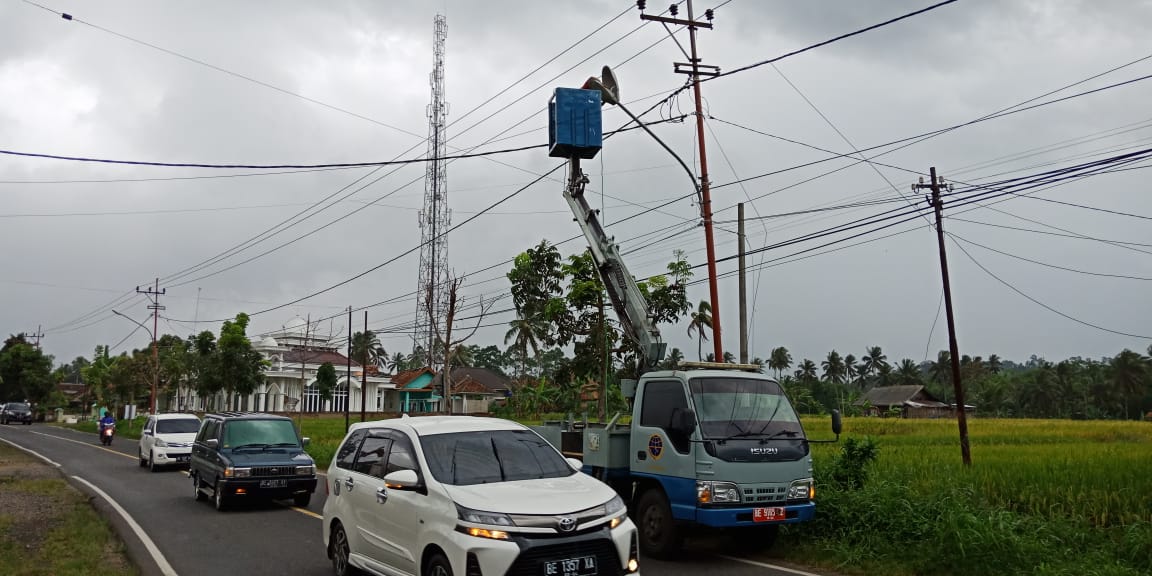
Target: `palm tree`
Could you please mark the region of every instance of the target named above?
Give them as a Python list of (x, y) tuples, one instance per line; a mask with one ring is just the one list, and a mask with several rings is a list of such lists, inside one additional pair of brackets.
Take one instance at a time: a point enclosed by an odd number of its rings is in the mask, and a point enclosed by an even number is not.
[(888, 358), (883, 353), (880, 346), (872, 346), (867, 348), (866, 353), (862, 358), (862, 372), (864, 377), (870, 376), (879, 372), (881, 366), (887, 364), (886, 359)]
[(452, 355), (452, 364), (456, 367), (471, 367), (474, 365), (475, 357), (475, 347), (461, 344), (457, 345)]
[(736, 358), (731, 352), (725, 351), (723, 358), (725, 363), (736, 363)]
[(370, 366), (380, 366), (387, 363), (387, 353), (382, 346), (378, 337), (371, 329), (364, 332), (356, 332), (353, 336), (351, 342), (351, 352), (353, 359), (365, 367)]
[(1138, 401), (1145, 391), (1149, 370), (1146, 358), (1136, 352), (1126, 349), (1112, 359), (1111, 365), (1112, 383), (1117, 394), (1124, 400), (1124, 419), (1129, 417), (1128, 409), (1130, 400), (1134, 399)]
[(988, 372), (995, 374), (999, 373), (1002, 368), (1002, 361), (1000, 357), (995, 354), (991, 354), (988, 359), (986, 365)]
[(898, 365), (896, 373), (900, 385), (916, 385), (923, 384), (919, 367), (912, 359), (904, 358)]
[(792, 365), (793, 360), (789, 352), (786, 347), (781, 346), (773, 349), (770, 354), (768, 362), (768, 366), (775, 371), (778, 379), (783, 371), (788, 370)]
[(694, 331), (696, 332), (698, 340), (698, 356), (703, 360), (702, 345), (703, 340), (709, 339), (704, 332), (705, 327), (710, 331), (713, 326), (712, 309), (710, 303), (705, 300), (701, 300), (696, 311), (691, 314), (688, 330), (689, 337), (692, 337)]
[(820, 363), (824, 370), (824, 378), (830, 382), (838, 384), (842, 383), (845, 369), (843, 360), (837, 351), (833, 350), (828, 355), (826, 360)]
[(856, 381), (858, 371), (857, 358), (852, 354), (847, 354), (843, 360), (846, 383), (850, 384)]
[(408, 368), (409, 358), (401, 352), (397, 352), (387, 359), (387, 369), (395, 373), (399, 372)]
[(796, 372), (796, 378), (804, 382), (811, 382), (817, 380), (817, 367), (815, 363), (809, 359), (805, 359), (798, 365), (798, 369)]
[(526, 371), (528, 348), (532, 349), (534, 356), (539, 354), (537, 335), (540, 331), (538, 321), (520, 315), (508, 324), (512, 327), (506, 333), (504, 340), (506, 345), (512, 339), (516, 349), (520, 352), (521, 360), (521, 377)]
[(761, 371), (763, 370), (766, 365), (766, 361), (763, 359), (759, 357), (754, 357), (751, 361), (751, 363), (760, 366)]
[(663, 368), (671, 370), (676, 368), (684, 358), (682, 351), (674, 346), (663, 363)]
[(951, 356), (949, 351), (945, 350), (938, 351), (938, 357), (936, 361), (932, 363), (930, 372), (934, 380), (941, 384), (951, 384)]

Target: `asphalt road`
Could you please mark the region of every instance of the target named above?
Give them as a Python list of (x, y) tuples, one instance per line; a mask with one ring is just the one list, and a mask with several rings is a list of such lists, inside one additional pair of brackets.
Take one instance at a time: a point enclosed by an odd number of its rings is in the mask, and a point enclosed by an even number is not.
[[(153, 473), (138, 466), (135, 440), (118, 438), (110, 448), (100, 445), (96, 435), (47, 425), (0, 426), (0, 437), (58, 463), (65, 476), (85, 480), (106, 493), (131, 517), (171, 567), (170, 576), (218, 576), (222, 574), (323, 576), (333, 572), (324, 550), (321, 531), (321, 515), (326, 494), (322, 486), (318, 488), (307, 510), (279, 504), (237, 506), (221, 514), (209, 502), (193, 500), (191, 483), (184, 471), (176, 469)], [(776, 566), (754, 560), (716, 555), (705, 548), (674, 563), (643, 559), (640, 572), (648, 576), (816, 576), (809, 573)], [(147, 543), (136, 536), (132, 526), (118, 516), (98, 494), (93, 500), (112, 515), (113, 524), (124, 538), (130, 554), (139, 561), (146, 575), (164, 573), (151, 561)], [(90, 495), (95, 493), (82, 482), (73, 482)]]

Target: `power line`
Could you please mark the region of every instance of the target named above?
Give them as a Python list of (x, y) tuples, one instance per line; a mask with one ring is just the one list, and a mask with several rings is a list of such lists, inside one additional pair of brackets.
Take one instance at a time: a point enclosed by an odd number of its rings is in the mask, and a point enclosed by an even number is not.
[[(1021, 196), (1024, 198), (1052, 203), (1094, 211), (1147, 220), (1152, 220), (1152, 217), (1142, 215), (1107, 209), (1090, 206), (1036, 196)], [(1152, 167), (1152, 166), (1144, 166), (1143, 168)]]
[(1119, 244), (1131, 246), (1152, 247), (1152, 244), (1105, 239), (1091, 236), (1074, 234), (1063, 234), (1059, 233), (1007, 225), (990, 223), (954, 217), (950, 217), (950, 220), (1017, 231), (1039, 234), (1080, 239), (1084, 239), (1111, 244)]
[(1005, 256), (1019, 260), (1055, 269), (1087, 275), (1103, 277), (1116, 278), (1145, 281), (1152, 281), (1152, 278), (1137, 276), (1117, 274), (1092, 272), (1058, 265), (1044, 262), (1024, 257), (984, 245), (967, 239), (952, 232), (947, 232), (947, 234), (955, 239), (984, 249)]
[(1133, 334), (1111, 329), (1079, 319), (1058, 310), (1038, 300), (1022, 291), (998, 276), (983, 265), (964, 248), (962, 244), (954, 240), (953, 243), (978, 267), (987, 274), (1016, 293), (1034, 303), (1060, 316), (1086, 326), (1094, 328), (1101, 331), (1123, 336), (1144, 339), (1152, 339), (1152, 336)]

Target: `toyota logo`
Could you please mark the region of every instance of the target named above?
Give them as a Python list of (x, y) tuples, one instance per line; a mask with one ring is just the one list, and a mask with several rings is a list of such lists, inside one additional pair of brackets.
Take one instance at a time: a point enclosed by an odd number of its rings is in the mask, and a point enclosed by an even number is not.
[(570, 532), (574, 530), (577, 526), (577, 522), (575, 518), (570, 516), (564, 516), (558, 518), (558, 528), (560, 532)]
[(269, 470), (270, 474), (274, 475), (278, 473), (279, 472), (277, 468), (272, 468)]

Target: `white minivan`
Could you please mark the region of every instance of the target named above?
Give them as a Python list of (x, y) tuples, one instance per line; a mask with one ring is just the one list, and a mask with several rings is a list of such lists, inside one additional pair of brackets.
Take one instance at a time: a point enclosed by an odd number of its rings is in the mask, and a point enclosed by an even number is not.
[(140, 467), (148, 467), (153, 473), (165, 466), (181, 465), (185, 466), (189, 465), (192, 445), (202, 421), (193, 414), (172, 413), (152, 415), (148, 417), (138, 443), (138, 454)]
[(355, 573), (357, 569), (374, 574), (447, 576), (460, 575), (617, 576), (639, 574), (637, 532), (620, 497), (607, 485), (580, 471), (580, 461), (565, 458), (537, 433), (520, 424), (502, 419), (461, 416), (406, 417), (353, 424), (328, 469), (323, 517), (323, 540), (337, 576)]

